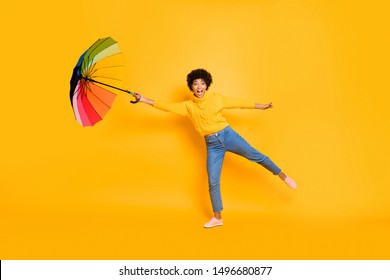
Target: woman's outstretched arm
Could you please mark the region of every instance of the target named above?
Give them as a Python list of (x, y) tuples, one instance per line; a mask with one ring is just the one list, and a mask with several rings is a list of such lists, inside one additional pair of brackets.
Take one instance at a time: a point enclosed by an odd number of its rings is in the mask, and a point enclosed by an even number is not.
[(154, 108), (169, 112), (175, 113), (186, 117), (187, 113), (186, 107), (184, 102), (174, 103), (167, 103), (159, 101), (156, 101), (145, 97), (139, 93), (134, 93), (134, 96), (141, 102), (145, 103), (154, 107)]

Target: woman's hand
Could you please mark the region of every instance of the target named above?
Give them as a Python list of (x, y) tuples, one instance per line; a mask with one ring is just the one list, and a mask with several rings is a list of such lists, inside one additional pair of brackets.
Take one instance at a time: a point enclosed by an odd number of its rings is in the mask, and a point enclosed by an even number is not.
[(271, 108), (273, 108), (272, 101), (271, 103), (265, 104), (257, 104), (256, 102), (255, 107), (255, 109), (260, 109), (265, 110)]
[(139, 93), (135, 93), (137, 92), (133, 93), (133, 96), (138, 100), (140, 101), (138, 102), (143, 102), (148, 104), (152, 106), (154, 105), (154, 100), (149, 99), (143, 96)]
[(133, 95), (138, 101), (142, 101), (142, 95), (140, 93), (134, 92)]

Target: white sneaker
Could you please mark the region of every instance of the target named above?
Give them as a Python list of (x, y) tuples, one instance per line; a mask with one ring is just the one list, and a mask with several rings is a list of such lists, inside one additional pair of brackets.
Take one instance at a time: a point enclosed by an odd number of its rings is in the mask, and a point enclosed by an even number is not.
[(210, 228), (218, 226), (222, 226), (223, 224), (223, 223), (222, 219), (216, 219), (214, 216), (210, 221), (205, 224), (204, 225), (205, 228)]
[(286, 179), (284, 181), (289, 187), (295, 190), (297, 187), (297, 186), (294, 180), (289, 177), (286, 177)]

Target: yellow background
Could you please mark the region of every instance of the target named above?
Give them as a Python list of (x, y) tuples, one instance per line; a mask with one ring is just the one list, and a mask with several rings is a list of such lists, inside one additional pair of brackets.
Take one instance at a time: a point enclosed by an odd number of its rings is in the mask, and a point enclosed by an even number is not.
[[(385, 1), (244, 0), (236, 1), (166, 1), (84, 0), (52, 1), (36, 0), (3, 3), (1, 11), (1, 94), (0, 259), (389, 259), (390, 253), (389, 105), (389, 8)], [(225, 210), (223, 227), (207, 230), (201, 227), (211, 216), (211, 208), (208, 196), (204, 143), (187, 120), (179, 116), (159, 111), (144, 104), (131, 105), (129, 95), (119, 93), (113, 107), (104, 120), (91, 128), (83, 128), (74, 118), (69, 99), (69, 79), (78, 58), (95, 40), (109, 35), (119, 42), (125, 61), (124, 88), (140, 92), (150, 98), (168, 101), (180, 101), (190, 97), (185, 81), (188, 71), (200, 67), (210, 70), (215, 80), (209, 91), (262, 103), (273, 102), (272, 110), (227, 110), (225, 114), (232, 126), (254, 146), (272, 158), (300, 187), (292, 192), (284, 183), (261, 167), (234, 155), (226, 156), (222, 177), (222, 188)]]

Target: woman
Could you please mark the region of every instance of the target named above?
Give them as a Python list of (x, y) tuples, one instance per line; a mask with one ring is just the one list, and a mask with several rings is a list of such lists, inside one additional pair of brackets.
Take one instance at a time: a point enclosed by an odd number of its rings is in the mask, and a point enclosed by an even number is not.
[(283, 173), (280, 168), (273, 163), (269, 158), (252, 147), (239, 135), (231, 128), (226, 120), (221, 113), (222, 109), (232, 108), (265, 109), (272, 108), (272, 103), (266, 104), (260, 104), (238, 99), (225, 97), (218, 94), (212, 94), (207, 92), (212, 82), (212, 77), (210, 73), (203, 69), (197, 69), (190, 72), (187, 77), (187, 84), (194, 96), (192, 100), (176, 103), (166, 103), (149, 99), (137, 93), (134, 94), (139, 101), (143, 102), (162, 110), (175, 113), (189, 118), (198, 132), (205, 138), (207, 149), (207, 166), (209, 189), (214, 215), (203, 227), (209, 228), (223, 225), (221, 212), (223, 208), (220, 189), (220, 178), (223, 160), (226, 152), (233, 152), (261, 165), (284, 181), (291, 189), (296, 189), (296, 185), (294, 181)]

